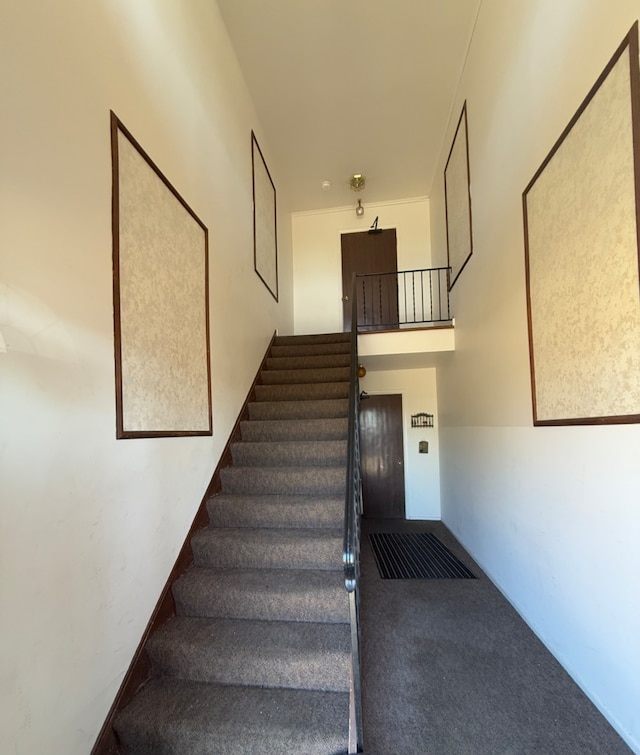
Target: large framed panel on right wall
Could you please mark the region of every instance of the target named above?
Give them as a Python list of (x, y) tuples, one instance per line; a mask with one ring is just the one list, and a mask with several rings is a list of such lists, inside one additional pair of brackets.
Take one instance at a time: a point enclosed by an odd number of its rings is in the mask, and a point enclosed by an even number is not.
[(471, 200), (469, 153), (468, 138), (467, 104), (465, 100), (458, 122), (445, 168), (444, 177), (446, 234), (449, 275), (449, 290), (452, 289), (470, 258), (473, 252), (472, 209)]
[(638, 26), (636, 22), (523, 193), (526, 280), (533, 415), (534, 425), (578, 425), (640, 422), (640, 250), (638, 232), (640, 213), (640, 77), (638, 57)]

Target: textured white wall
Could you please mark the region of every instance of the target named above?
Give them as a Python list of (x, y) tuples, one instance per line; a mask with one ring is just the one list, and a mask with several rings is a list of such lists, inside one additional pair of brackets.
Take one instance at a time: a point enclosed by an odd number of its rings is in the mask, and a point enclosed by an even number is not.
[(522, 192), (639, 14), (640, 1), (625, 0), (612, 4), (604, 0), (522, 3), (505, 0), (484, 0), (456, 100), (431, 198), (433, 261), (446, 259), (442, 173), (462, 102), (468, 100), (470, 162), (474, 227), (474, 254), (452, 291), (456, 328), (456, 352), (438, 372), (441, 454), (442, 517), (636, 752), (640, 752), (640, 599), (636, 581), (640, 570), (640, 426), (532, 428), (525, 291)]
[[(440, 486), (436, 372), (435, 368), (416, 369), (384, 370), (369, 370), (364, 378), (360, 379), (360, 389), (371, 394), (402, 394), (405, 491), (405, 511), (407, 519), (440, 520)], [(434, 414), (434, 428), (411, 428), (411, 414), (425, 412)], [(418, 453), (418, 443), (425, 439), (429, 444), (429, 454)]]
[(339, 332), (343, 329), (341, 234), (368, 230), (378, 215), (380, 228), (397, 228), (398, 270), (429, 268), (431, 264), (429, 217), (429, 201), (424, 198), (377, 204), (364, 203), (365, 213), (359, 219), (355, 214), (356, 198), (355, 193), (353, 207), (311, 212), (296, 213), (292, 215), (294, 293), (294, 325), (296, 334)]
[[(0, 327), (9, 350), (0, 354), (0, 728), (1, 750), (19, 755), (86, 754), (92, 746), (179, 549), (274, 329), (292, 332), (290, 225), (283, 212), (279, 223), (281, 305), (277, 305), (253, 270), (251, 162), (250, 130), (255, 129), (277, 187), (278, 173), (214, 2), (196, 0), (184, 5), (150, 0), (59, 0), (54, 4), (25, 0), (3, 4), (0, 28)], [(210, 230), (211, 346), (214, 437), (115, 441), (115, 403), (112, 306), (110, 109), (114, 110)]]

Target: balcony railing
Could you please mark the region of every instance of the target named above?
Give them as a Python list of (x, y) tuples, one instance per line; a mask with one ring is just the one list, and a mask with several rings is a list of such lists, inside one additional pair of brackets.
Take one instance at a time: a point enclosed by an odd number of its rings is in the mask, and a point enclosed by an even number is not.
[(358, 331), (387, 330), (449, 322), (451, 318), (449, 298), (449, 281), (450, 267), (435, 268), (371, 274), (356, 275)]

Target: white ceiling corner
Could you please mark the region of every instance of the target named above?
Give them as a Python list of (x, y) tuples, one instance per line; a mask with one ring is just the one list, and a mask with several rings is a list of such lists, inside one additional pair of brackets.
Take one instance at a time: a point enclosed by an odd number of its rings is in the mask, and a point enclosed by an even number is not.
[[(240, 0), (217, 0), (253, 99), (264, 135), (277, 165), (276, 186), (290, 211), (302, 211), (356, 204), (359, 197), (363, 204), (428, 195), (477, 13), (481, 0)], [(348, 181), (355, 171), (366, 175), (366, 187), (359, 193), (351, 192)], [(331, 191), (322, 191), (322, 180), (331, 180)]]

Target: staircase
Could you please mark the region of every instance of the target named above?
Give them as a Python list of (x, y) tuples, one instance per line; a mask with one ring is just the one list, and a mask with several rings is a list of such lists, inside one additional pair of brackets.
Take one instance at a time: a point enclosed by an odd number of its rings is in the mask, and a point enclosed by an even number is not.
[(349, 360), (349, 335), (276, 337), (255, 390), (256, 401), (249, 404), (249, 420), (241, 423), (241, 441), (232, 445), (233, 465), (222, 470), (222, 493), (208, 501), (210, 526), (197, 532), (191, 541), (195, 564), (172, 586), (178, 614), (150, 638), (146, 648), (152, 664), (152, 677), (114, 722), (124, 753), (135, 755), (210, 755), (223, 753), (335, 755), (347, 752), (351, 648), (348, 600), (342, 572), (342, 545), (346, 473)]

